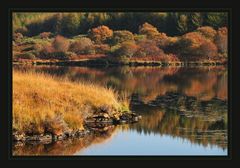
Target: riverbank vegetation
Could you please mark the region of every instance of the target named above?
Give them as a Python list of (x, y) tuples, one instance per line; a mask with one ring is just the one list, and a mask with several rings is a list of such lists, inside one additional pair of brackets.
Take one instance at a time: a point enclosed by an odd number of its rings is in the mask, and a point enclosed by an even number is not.
[(61, 135), (64, 131), (83, 130), (84, 119), (94, 113), (99, 112), (104, 109), (109, 113), (128, 111), (129, 109), (126, 99), (120, 97), (114, 90), (89, 83), (71, 82), (68, 79), (53, 77), (49, 75), (31, 72), (25, 72), (13, 71), (13, 128), (14, 132), (18, 132), (30, 135), (37, 135), (49, 133), (56, 135)]
[[(160, 64), (185, 62), (200, 63), (209, 62), (223, 64), (227, 62), (228, 44), (228, 39), (227, 16), (225, 13), (134, 13), (83, 13), (42, 13), (25, 14), (15, 13), (13, 16), (13, 60), (17, 62), (31, 62), (85, 61), (94, 60), (94, 63), (114, 64), (145, 63), (149, 64), (154, 63)], [(124, 23), (129, 21), (129, 24)]]

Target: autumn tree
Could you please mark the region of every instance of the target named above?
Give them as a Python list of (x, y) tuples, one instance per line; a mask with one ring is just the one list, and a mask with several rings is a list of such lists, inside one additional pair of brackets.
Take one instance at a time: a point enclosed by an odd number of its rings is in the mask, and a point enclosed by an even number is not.
[(52, 45), (55, 50), (55, 52), (64, 52), (68, 51), (69, 45), (69, 41), (67, 39), (60, 35), (57, 35), (52, 43)]
[(51, 37), (52, 37), (52, 33), (50, 32), (43, 32), (39, 34), (40, 38), (43, 39), (47, 39)]
[(164, 49), (169, 45), (170, 41), (169, 37), (164, 33), (160, 33), (160, 31), (158, 34), (154, 36), (153, 40), (155, 41), (157, 46), (162, 49)]
[(101, 26), (94, 28), (90, 30), (89, 29), (88, 36), (89, 38), (94, 41), (98, 44), (103, 43), (113, 35), (113, 31), (106, 26), (102, 25), (104, 26)]
[(122, 57), (120, 56), (125, 56), (129, 58), (133, 56), (137, 50), (138, 48), (138, 47), (135, 43), (130, 41), (125, 41), (127, 42), (123, 42), (120, 47), (120, 48), (117, 49), (114, 53), (114, 55), (118, 56)]
[(81, 38), (75, 41), (70, 44), (69, 51), (74, 52), (78, 54), (85, 54), (87, 50), (88, 50), (93, 47), (93, 43), (92, 43), (91, 39), (84, 37)]
[(139, 46), (138, 51), (134, 54), (137, 56), (155, 56), (163, 54), (163, 51), (160, 49), (158, 47), (155, 41), (149, 40), (141, 40), (137, 45)]
[(205, 38), (204, 36), (197, 32), (190, 32), (192, 33), (188, 33), (181, 37), (177, 42), (173, 48), (174, 48), (173, 52), (177, 53), (175, 54), (180, 54), (182, 59), (193, 60), (199, 60), (203, 59), (207, 57), (212, 57), (217, 55), (217, 49), (214, 43), (210, 40)]
[(199, 27), (196, 31), (200, 33), (205, 37), (211, 40), (215, 40), (214, 39), (217, 33), (216, 30), (209, 26), (202, 26), (204, 27)]
[(209, 40), (204, 40), (206, 41), (202, 42), (203, 43), (199, 46), (198, 51), (197, 53), (202, 56), (204, 57), (208, 57), (208, 59), (210, 59), (216, 56), (217, 56), (217, 52), (218, 50), (216, 46), (213, 42)]
[(121, 43), (127, 41), (134, 41), (134, 36), (131, 32), (126, 30), (121, 30), (123, 31), (115, 31), (114, 30), (113, 35), (111, 39), (111, 43), (114, 45), (119, 44), (117, 43)]
[(145, 35), (149, 38), (153, 38), (155, 36), (159, 33), (157, 29), (157, 28), (146, 22), (147, 23), (142, 24), (144, 25), (139, 26), (139, 34)]

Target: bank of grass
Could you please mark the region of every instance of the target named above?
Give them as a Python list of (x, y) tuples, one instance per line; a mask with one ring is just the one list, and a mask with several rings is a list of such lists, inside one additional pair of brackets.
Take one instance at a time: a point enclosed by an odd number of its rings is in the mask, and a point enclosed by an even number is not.
[(83, 124), (84, 118), (92, 112), (102, 107), (106, 107), (113, 112), (122, 111), (128, 109), (126, 102), (123, 99), (121, 103), (117, 94), (114, 90), (92, 84), (72, 82), (66, 79), (62, 79), (48, 75), (32, 72), (25, 72), (13, 71), (13, 130), (19, 132), (31, 134), (43, 134), (47, 132), (51, 132), (54, 134), (61, 134), (65, 129), (80, 130), (84, 129)]

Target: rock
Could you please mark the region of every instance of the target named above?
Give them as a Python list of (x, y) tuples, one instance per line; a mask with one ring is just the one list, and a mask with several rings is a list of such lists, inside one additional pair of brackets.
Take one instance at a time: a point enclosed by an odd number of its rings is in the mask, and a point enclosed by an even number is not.
[(110, 116), (106, 113), (102, 115), (105, 117), (103, 118), (110, 118)]
[(138, 117), (134, 117), (133, 120), (135, 122), (137, 122), (139, 120)]
[(64, 140), (66, 136), (62, 135), (59, 135), (57, 138), (57, 140)]
[(110, 118), (109, 114), (105, 113), (98, 113), (100, 114), (95, 114), (91, 117), (94, 118)]
[(57, 141), (58, 137), (57, 135), (53, 135), (52, 137), (53, 141)]
[(13, 133), (13, 140), (16, 141), (25, 141), (26, 139), (25, 134), (15, 133)]
[(46, 135), (39, 137), (39, 140), (42, 142), (51, 142), (52, 140), (52, 136), (47, 134), (48, 135)]
[(128, 122), (125, 120), (120, 120), (119, 122), (123, 124)]

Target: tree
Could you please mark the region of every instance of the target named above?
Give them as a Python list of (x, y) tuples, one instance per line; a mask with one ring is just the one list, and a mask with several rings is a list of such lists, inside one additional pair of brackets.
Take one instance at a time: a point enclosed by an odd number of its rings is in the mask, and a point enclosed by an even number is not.
[(139, 27), (139, 34), (146, 35), (148, 39), (149, 38), (152, 38), (159, 33), (157, 29), (157, 28), (146, 22), (142, 25), (140, 26)]
[(61, 26), (62, 27), (61, 30), (61, 34), (65, 35), (66, 36), (71, 36), (79, 33), (78, 30), (80, 22), (80, 18), (78, 14), (76, 13), (69, 13), (71, 14), (64, 15), (62, 19)]
[(196, 31), (200, 33), (205, 37), (211, 40), (214, 40), (216, 34), (217, 34), (216, 30), (209, 26), (202, 26), (204, 27), (199, 27)]
[(214, 27), (216, 29), (220, 27), (227, 26), (227, 13), (219, 12), (209, 12), (205, 14), (205, 24), (209, 26)]
[(188, 30), (191, 31), (195, 30), (196, 29), (201, 26), (202, 26), (203, 22), (203, 17), (201, 13), (197, 12), (192, 12), (194, 13), (189, 13), (188, 16), (188, 24), (187, 22), (188, 26)]
[(212, 57), (217, 55), (217, 48), (213, 42), (211, 40), (207, 39), (202, 35), (198, 32), (190, 32), (181, 37), (179, 41), (177, 42), (173, 48), (174, 49), (173, 52), (174, 52), (181, 55), (181, 59), (194, 60), (199, 60), (203, 59), (207, 57)]
[(127, 41), (134, 41), (134, 35), (129, 31), (124, 30), (120, 31), (115, 31), (114, 30), (113, 35), (111, 39), (111, 43), (114, 45), (119, 44), (117, 43), (121, 43)]
[(156, 42), (151, 40), (141, 40), (138, 44), (139, 47), (137, 53), (136, 51), (136, 56), (155, 56), (163, 54), (163, 51), (157, 47)]
[(98, 44), (103, 43), (113, 35), (113, 31), (106, 26), (102, 25), (104, 26), (101, 26), (94, 28), (90, 30), (89, 29), (88, 36), (89, 38), (94, 41)]
[(53, 49), (54, 47), (55, 52), (64, 52), (68, 51), (69, 45), (69, 41), (67, 39), (60, 35), (57, 35), (52, 43)]
[(93, 43), (92, 43), (91, 39), (84, 37), (81, 38), (75, 41), (70, 45), (69, 50), (69, 51), (74, 52), (78, 54), (84, 54), (86, 53), (86, 49), (87, 50), (92, 47), (93, 47)]
[(184, 33), (188, 31), (188, 17), (186, 15), (182, 14), (183, 15), (180, 15), (178, 20), (177, 23), (177, 29), (180, 33)]
[(152, 39), (155, 41), (157, 46), (162, 49), (165, 49), (169, 44), (170, 43), (169, 38), (165, 33), (159, 33)]
[(128, 41), (127, 42), (123, 42), (120, 47), (120, 48), (117, 49), (114, 53), (115, 56), (121, 56), (119, 57), (124, 56), (125, 56), (129, 58), (133, 56), (136, 51), (137, 51), (138, 47), (134, 42)]
[(210, 60), (213, 56), (214, 58), (217, 54), (218, 49), (217, 48), (215, 44), (211, 41), (209, 40), (204, 41), (200, 46), (199, 45), (198, 51), (197, 53), (202, 56), (204, 57), (208, 57)]
[(40, 38), (43, 39), (47, 39), (51, 37), (52, 35), (52, 33), (50, 32), (43, 32), (39, 34)]

